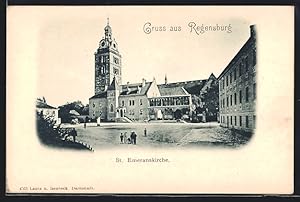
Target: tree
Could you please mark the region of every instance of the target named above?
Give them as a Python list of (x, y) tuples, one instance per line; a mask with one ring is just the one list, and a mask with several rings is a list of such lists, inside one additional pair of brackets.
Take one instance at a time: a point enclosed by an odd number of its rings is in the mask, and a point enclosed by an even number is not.
[(71, 110), (75, 110), (77, 112), (81, 115), (88, 115), (88, 107), (86, 110), (86, 108), (82, 103), (81, 101), (76, 101), (69, 103), (69, 102), (64, 105), (60, 106), (59, 107), (59, 117), (60, 117), (62, 122), (66, 123), (67, 122), (71, 122), (72, 118), (73, 115), (69, 113)]
[(75, 129), (65, 128), (55, 127), (55, 120), (54, 122), (51, 116), (47, 117), (46, 118), (42, 112), (37, 112), (37, 131), (39, 139), (42, 143), (48, 146), (57, 147), (68, 148), (77, 149), (81, 149), (93, 151), (93, 149), (89, 146), (84, 143), (77, 142), (73, 141), (69, 141), (67, 138), (72, 135), (72, 131), (76, 130)]
[(211, 86), (207, 89), (208, 90), (201, 95), (201, 99), (204, 104), (203, 107), (207, 113), (207, 121), (216, 121), (219, 108), (219, 86), (217, 81), (216, 81), (211, 84)]
[(84, 107), (82, 110), (82, 115), (89, 115), (89, 104), (88, 104), (85, 106)]
[(60, 127), (53, 127), (55, 126), (55, 122), (50, 115), (46, 117), (43, 113), (44, 112), (37, 112), (37, 130), (39, 138), (40, 139), (42, 143), (49, 144), (54, 144), (61, 139), (63, 135), (60, 130)]

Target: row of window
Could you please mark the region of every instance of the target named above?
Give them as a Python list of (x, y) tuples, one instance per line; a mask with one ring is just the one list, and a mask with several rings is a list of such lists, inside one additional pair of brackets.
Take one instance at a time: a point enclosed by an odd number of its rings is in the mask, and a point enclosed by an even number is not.
[[(135, 100), (129, 100), (129, 106), (134, 106), (135, 104)], [(140, 106), (141, 105), (143, 105), (143, 102), (141, 98), (139, 101)], [(122, 106), (125, 106), (125, 102), (123, 99), (121, 102)], [(92, 105), (94, 109), (96, 106), (96, 104), (94, 103)], [(100, 107), (103, 105), (99, 104)]]
[[(135, 100), (129, 100), (129, 106), (134, 106), (135, 104)], [(139, 105), (143, 105), (143, 103), (142, 99), (139, 99)], [(121, 103), (123, 107), (124, 105), (125, 107), (125, 102), (123, 99)]]
[[(134, 110), (129, 110), (129, 115), (135, 115), (135, 114)], [(140, 115), (143, 115), (143, 109), (140, 109), (139, 112)]]
[[(99, 58), (100, 62), (103, 63), (109, 63), (109, 56), (107, 55), (101, 55)], [(97, 55), (96, 56), (97, 58)]]
[[(110, 104), (110, 112), (114, 112), (114, 108), (113, 104)], [(129, 112), (129, 115), (134, 115), (135, 114), (134, 110), (129, 110), (128, 114)], [(143, 109), (139, 109), (141, 110), (139, 112), (141, 116), (143, 113)]]
[[(232, 95), (226, 97), (226, 107), (232, 106), (233, 105), (237, 105), (237, 95), (238, 95), (239, 99), (239, 104), (241, 104), (243, 100), (242, 90), (240, 90), (238, 94), (237, 93), (231, 94)], [(251, 96), (249, 91), (249, 87), (246, 87), (245, 90), (245, 102), (249, 102), (250, 96)], [(257, 99), (256, 98), (256, 83), (254, 83), (252, 87), (253, 91), (253, 100)], [(224, 108), (225, 106), (225, 98), (223, 98), (223, 99), (219, 101), (221, 102), (220, 104), (221, 108)]]
[[(236, 126), (243, 127), (243, 116), (221, 116), (221, 123), (223, 123), (227, 125), (228, 126)], [(249, 116), (245, 116), (245, 127), (248, 128), (249, 128)], [(253, 128), (255, 125), (256, 116), (254, 115), (253, 115)]]
[(129, 100), (129, 106), (134, 106), (135, 102), (135, 100)]
[[(220, 85), (220, 89), (224, 89), (225, 87), (225, 81), (227, 86), (237, 79), (237, 77), (239, 77), (244, 73), (245, 73), (249, 71), (249, 56), (247, 56), (239, 63), (238, 67), (233, 68), (233, 70), (226, 75), (222, 81), (221, 79)], [(256, 64), (256, 51), (254, 48), (252, 55), (252, 66), (254, 67)], [(245, 68), (245, 72), (243, 72), (243, 65)]]
[[(107, 63), (105, 68), (105, 66), (101, 66), (100, 70), (100, 74), (103, 74), (101, 75), (106, 74), (106, 72), (110, 72), (108, 71), (108, 67)], [(115, 67), (113, 68), (113, 72), (115, 75), (119, 75), (119, 69)], [(108, 78), (106, 79), (107, 81), (108, 83)]]
[(190, 101), (189, 103), (189, 97), (170, 97), (166, 98), (156, 98), (150, 99), (150, 106), (162, 106), (179, 105), (189, 105)]
[[(105, 66), (101, 66), (100, 70), (100, 74), (105, 74), (106, 73), (106, 69), (108, 69), (108, 65), (107, 64), (105, 69)], [(107, 72), (108, 72), (108, 71), (107, 70)]]
[[(101, 64), (105, 63), (109, 63), (110, 60), (108, 55), (101, 55), (99, 58), (100, 63), (103, 63)], [(118, 58), (114, 56), (113, 57), (113, 62), (116, 64), (120, 64), (120, 62), (119, 58)]]

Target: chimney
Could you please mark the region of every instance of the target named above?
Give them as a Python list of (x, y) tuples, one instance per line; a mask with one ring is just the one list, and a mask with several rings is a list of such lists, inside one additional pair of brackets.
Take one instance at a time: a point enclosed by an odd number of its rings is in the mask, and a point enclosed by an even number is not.
[(146, 79), (143, 78), (142, 81), (142, 87), (144, 87), (146, 83)]
[(250, 36), (255, 38), (256, 36), (256, 26), (254, 25), (250, 25)]
[(165, 85), (168, 84), (167, 77), (166, 73), (165, 76)]
[(151, 82), (156, 83), (156, 81), (155, 77), (153, 77), (153, 81)]
[(126, 85), (127, 93), (128, 95), (130, 91), (129, 86), (129, 82), (127, 82), (127, 87)]

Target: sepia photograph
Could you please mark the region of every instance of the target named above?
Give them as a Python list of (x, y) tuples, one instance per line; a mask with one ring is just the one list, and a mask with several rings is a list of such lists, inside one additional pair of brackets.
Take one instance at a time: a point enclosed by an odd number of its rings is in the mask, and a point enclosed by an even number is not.
[[(85, 86), (88, 92), (93, 91), (90, 97), (85, 97), (85, 92), (77, 91), (77, 99), (69, 102), (70, 98), (65, 94), (65, 103), (58, 106), (47, 103), (47, 99), (58, 100), (54, 98), (42, 96), (37, 99), (37, 128), (39, 137), (42, 143), (63, 148), (73, 148), (93, 150), (110, 147), (126, 147), (134, 145), (142, 147), (163, 147), (218, 146), (235, 148), (246, 144), (250, 140), (255, 128), (256, 78), (256, 32), (255, 25), (247, 25), (245, 21), (235, 25), (228, 24), (198, 25), (194, 22), (189, 22), (186, 27), (153, 26), (150, 22), (146, 22), (140, 31), (142, 30), (147, 38), (147, 34), (156, 34), (166, 38), (174, 32), (188, 32), (184, 34), (210, 34), (218, 36), (218, 41), (214, 38), (196, 47), (190, 51), (182, 52), (182, 48), (188, 48), (189, 44), (170, 51), (161, 49), (159, 56), (163, 61), (155, 60), (155, 56), (146, 55), (142, 53), (133, 55), (130, 50), (122, 50), (122, 42), (116, 39), (114, 33), (121, 29), (116, 28), (113, 33), (113, 24), (108, 19), (99, 19), (99, 26), (104, 25), (99, 41), (95, 41), (96, 52), (85, 52), (85, 56), (94, 56), (94, 66), (82, 66), (76, 65), (76, 58), (64, 57), (66, 63), (70, 60), (75, 80), (62, 84), (71, 88), (76, 87), (76, 77), (90, 82)], [(203, 61), (193, 63), (194, 53), (205, 51), (207, 44), (216, 46), (221, 43), (225, 45), (221, 48), (230, 52), (236, 51), (231, 58), (224, 54), (218, 56), (220, 61), (218, 66), (212, 62), (217, 56), (212, 54), (203, 55)], [(194, 69), (194, 75), (177, 75), (176, 71), (167, 72), (174, 65), (183, 68), (187, 66)], [(48, 94), (49, 88), (56, 88), (52, 81), (42, 79), (38, 81), (44, 89), (39, 89), (40, 94)], [(242, 33), (248, 32), (248, 37), (244, 41), (235, 39), (233, 32)], [(45, 62), (52, 59), (55, 49), (46, 51)], [(48, 65), (41, 64), (38, 74), (44, 75)], [(90, 75), (84, 74), (75, 74), (82, 69), (89, 68)], [(138, 83), (134, 69), (144, 76)], [(150, 64), (140, 64), (140, 60), (144, 61), (143, 56), (146, 61), (154, 61)], [(59, 30), (54, 30), (47, 36), (54, 37)], [(140, 49), (149, 43), (144, 44), (136, 44), (135, 48)], [(69, 72), (62, 70), (58, 78)], [(123, 80), (124, 75), (135, 80)], [(166, 64), (163, 60), (167, 57), (171, 60)], [(233, 48), (243, 44), (238, 51)], [(228, 40), (232, 40), (232, 44), (227, 46)], [(179, 53), (184, 60), (178, 60)], [(170, 82), (167, 77), (175, 78)], [(213, 67), (206, 70), (204, 66)], [(210, 69), (216, 71), (208, 74)], [(69, 47), (59, 47), (64, 50)], [(152, 69), (153, 75), (148, 74)], [(165, 34), (153, 32), (166, 32)], [(233, 35), (224, 37), (220, 35)], [(215, 49), (220, 52), (220, 47)], [(94, 80), (88, 80), (93, 76)], [(89, 61), (91, 57), (86, 57)], [(93, 89), (88, 89), (93, 85)]]
[[(238, 193), (242, 194), (293, 193), (293, 107), (287, 103), (293, 103), (293, 6), (274, 7), (246, 6), (133, 6), (50, 6), (9, 6), (8, 10), (7, 97), (7, 193), (212, 193)], [(123, 186), (125, 180), (130, 180), (130, 186)], [(286, 103), (284, 109), (279, 103)]]

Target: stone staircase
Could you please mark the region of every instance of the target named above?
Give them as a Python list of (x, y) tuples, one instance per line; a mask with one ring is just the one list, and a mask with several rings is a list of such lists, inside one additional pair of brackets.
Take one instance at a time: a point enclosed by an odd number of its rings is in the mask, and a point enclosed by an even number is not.
[(116, 118), (116, 122), (121, 123), (132, 123), (133, 121), (126, 117), (118, 117), (120, 118)]

